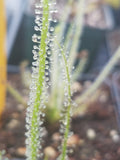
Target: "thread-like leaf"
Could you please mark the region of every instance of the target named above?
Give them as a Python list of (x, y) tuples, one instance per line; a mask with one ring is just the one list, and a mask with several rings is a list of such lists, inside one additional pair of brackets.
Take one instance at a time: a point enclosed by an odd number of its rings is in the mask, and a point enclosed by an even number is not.
[[(44, 79), (45, 72), (45, 68), (46, 54), (47, 43), (46, 43), (48, 31), (49, 25), (49, 7), (48, 0), (43, 0), (42, 4), (43, 8), (43, 13), (41, 26), (42, 27), (41, 32), (41, 40), (40, 45), (38, 59), (33, 64), (37, 66), (34, 69), (33, 76), (33, 80), (35, 84), (33, 84), (33, 86), (31, 89), (31, 98), (30, 96), (31, 105), (29, 109), (28, 107), (28, 116), (26, 117), (26, 121), (27, 121), (29, 125), (27, 126), (28, 130), (27, 137), (28, 135), (27, 148), (27, 158), (30, 160), (36, 160), (38, 156), (39, 146), (40, 148), (41, 144), (39, 144), (39, 134), (42, 123), (40, 121), (40, 113), (43, 111), (40, 111), (40, 107), (42, 102), (42, 96), (44, 84), (45, 77)], [(36, 43), (37, 42), (36, 38), (38, 37), (34, 35), (33, 39)], [(39, 13), (39, 9), (35, 12)], [(34, 76), (35, 73), (35, 76), (37, 72), (37, 77)], [(36, 29), (39, 30), (39, 27)], [(34, 53), (36, 53), (35, 50)], [(41, 131), (42, 133), (42, 128)], [(38, 6), (39, 8), (39, 5)], [(39, 17), (38, 18), (39, 20)]]

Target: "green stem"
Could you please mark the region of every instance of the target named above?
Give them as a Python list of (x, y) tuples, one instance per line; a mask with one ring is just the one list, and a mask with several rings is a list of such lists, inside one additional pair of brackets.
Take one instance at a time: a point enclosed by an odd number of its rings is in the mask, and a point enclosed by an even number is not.
[(70, 128), (70, 120), (71, 116), (70, 116), (71, 102), (71, 92), (70, 79), (69, 70), (66, 58), (65, 57), (64, 52), (62, 52), (62, 54), (65, 64), (67, 77), (68, 83), (68, 98), (69, 96), (68, 103), (69, 105), (67, 109), (67, 123), (64, 136), (64, 140), (62, 150), (62, 155), (61, 160), (65, 160), (66, 153), (67, 147), (67, 141)]
[(36, 160), (37, 158), (38, 151), (37, 148), (38, 148), (37, 143), (38, 140), (35, 138), (39, 135), (38, 131), (39, 125), (38, 119), (39, 107), (41, 103), (41, 98), (43, 90), (43, 86), (45, 70), (46, 51), (46, 42), (48, 30), (49, 24), (49, 4), (48, 6), (49, 0), (44, 0), (43, 3), (43, 13), (42, 24), (41, 41), (39, 56), (39, 71), (38, 76), (39, 74), (38, 80), (36, 86), (37, 86), (35, 102), (34, 101), (34, 106), (32, 114), (31, 127), (31, 160)]
[(81, 37), (83, 26), (83, 18), (85, 10), (84, 8), (85, 0), (79, 0), (79, 2), (77, 6), (78, 8), (77, 9), (78, 11), (76, 17), (76, 30), (73, 40), (72, 47), (70, 51), (70, 67), (72, 68), (73, 65), (76, 57), (75, 55), (77, 55), (75, 53), (77, 52), (78, 42), (80, 43), (79, 40)]
[(62, 49), (61, 52), (63, 59), (63, 60), (65, 64), (66, 73), (67, 77), (68, 84), (67, 88), (68, 86), (68, 102), (69, 106), (68, 104), (66, 114), (67, 122), (65, 130), (64, 138), (63, 143), (61, 156), (61, 160), (65, 160), (67, 148), (67, 143), (70, 127), (70, 122), (71, 114), (70, 116), (71, 104), (71, 88), (70, 81), (71, 83), (70, 79), (70, 75), (68, 65), (68, 63), (64, 53), (64, 51), (59, 44), (60, 43), (57, 43), (60, 49)]

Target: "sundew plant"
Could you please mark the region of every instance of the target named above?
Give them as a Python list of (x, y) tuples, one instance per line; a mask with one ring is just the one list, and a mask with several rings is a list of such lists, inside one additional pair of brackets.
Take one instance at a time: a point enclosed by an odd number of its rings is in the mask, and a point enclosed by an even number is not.
[(33, 47), (33, 58), (35, 61), (34, 60), (33, 65), (32, 82), (30, 88), (31, 89), (29, 103), (29, 107), (27, 108), (26, 123), (27, 133), (26, 131), (27, 140), (26, 138), (27, 152), (26, 150), (27, 159), (32, 160), (36, 160), (39, 156), (38, 152), (41, 147), (42, 136), (43, 128), (42, 128), (44, 113), (42, 112), (45, 107), (44, 105), (44, 101), (43, 96), (45, 96), (45, 91), (44, 93), (45, 87), (45, 69), (49, 68), (48, 67), (46, 59), (47, 55), (49, 39), (50, 38), (49, 35), (48, 28), (49, 30), (50, 17), (49, 12), (51, 4), (49, 1), (50, 0), (43, 0), (40, 2), (36, 3), (36, 7), (35, 12), (36, 13), (35, 22), (36, 23), (35, 30), (39, 34), (34, 34), (32, 38), (33, 42), (35, 42), (35, 44)]
[[(35, 30), (39, 33), (33, 35), (32, 39), (35, 44), (33, 47), (33, 57), (34, 61), (33, 64), (32, 82), (30, 86), (31, 92), (30, 90), (29, 104), (28, 102), (29, 107), (27, 108), (26, 123), (27, 132), (26, 133), (27, 138), (26, 140), (27, 152), (26, 150), (27, 159), (30, 160), (35, 160), (40, 156), (42, 156), (42, 147), (41, 143), (42, 143), (43, 122), (45, 105), (45, 101), (47, 96), (45, 92), (48, 88), (50, 84), (49, 81), (48, 74), (49, 64), (48, 66), (47, 54), (48, 56), (52, 47), (52, 42), (54, 39), (53, 35), (50, 34), (49, 31), (51, 32), (55, 31), (53, 27), (48, 27), (50, 26), (51, 14), (49, 13), (53, 13), (57, 11), (52, 9), (54, 5), (53, 2), (48, 0), (43, 0), (40, 2), (35, 4), (36, 7), (35, 12), (36, 13), (35, 22), (36, 23)], [(64, 54), (63, 50), (61, 48), (61, 53), (65, 67), (64, 78), (66, 82), (67, 86), (67, 92), (65, 101), (66, 105), (66, 108), (64, 114), (65, 120), (63, 124), (65, 125), (65, 130), (63, 136), (63, 143), (61, 157), (60, 159), (64, 160), (66, 157), (66, 153), (67, 139), (69, 134), (70, 124), (70, 120), (71, 98), (70, 77), (70, 75), (66, 57)], [(57, 21), (54, 18), (53, 21)], [(41, 154), (38, 153), (41, 152)]]
[[(27, 136), (26, 143), (26, 155), (28, 160), (37, 160), (38, 158), (43, 156), (42, 145), (44, 127), (43, 122), (44, 121), (46, 104), (48, 103), (48, 91), (53, 89), (53, 93), (55, 93), (57, 85), (58, 80), (63, 84), (62, 91), (63, 95), (62, 100), (61, 123), (60, 132), (62, 136), (62, 143), (60, 151), (61, 153), (58, 159), (63, 160), (67, 159), (67, 140), (71, 135), (70, 131), (70, 127), (71, 117), (73, 112), (71, 107), (75, 104), (71, 98), (72, 94), (71, 89), (72, 78), (71, 73), (72, 75), (72, 69), (75, 51), (77, 47), (77, 42), (81, 33), (81, 27), (82, 20), (80, 20), (81, 23), (77, 23), (79, 14), (76, 17), (76, 24), (75, 30), (79, 31), (74, 34), (70, 28), (66, 37), (66, 40), (62, 44), (60, 38), (56, 37), (56, 31), (54, 34), (54, 27), (50, 26), (51, 21), (56, 22), (56, 20), (53, 15), (58, 11), (55, 8), (55, 1), (45, 0), (39, 0), (35, 5), (36, 9), (35, 10), (35, 22), (36, 24), (34, 28), (36, 33), (33, 35), (32, 39), (34, 43), (33, 50), (33, 57), (34, 61), (32, 64), (32, 81), (30, 87), (30, 93), (27, 111), (26, 116), (26, 130), (27, 128), (26, 135)], [(88, 96), (94, 92), (100, 85), (103, 81), (106, 76), (108, 75), (112, 68), (120, 57), (120, 49), (118, 48), (117, 52), (104, 69), (90, 88), (79, 98), (78, 103), (84, 102)], [(77, 2), (81, 8), (81, 18), (84, 12), (83, 9), (84, 0), (81, 0)], [(73, 47), (71, 47), (68, 38), (71, 34), (74, 35)], [(49, 87), (51, 86), (51, 82), (50, 78), (56, 82), (54, 87)], [(58, 74), (57, 71), (61, 73), (60, 79), (57, 79), (55, 73)], [(50, 72), (54, 71), (54, 75), (50, 76)], [(61, 67), (56, 67), (60, 65), (61, 62)], [(64, 27), (64, 24), (60, 25)], [(63, 35), (61, 33), (59, 37)], [(68, 56), (68, 50), (70, 56)], [(53, 66), (55, 62), (56, 66)], [(51, 69), (49, 68), (51, 64)], [(78, 67), (78, 72), (80, 71)], [(77, 9), (80, 11), (80, 8)]]

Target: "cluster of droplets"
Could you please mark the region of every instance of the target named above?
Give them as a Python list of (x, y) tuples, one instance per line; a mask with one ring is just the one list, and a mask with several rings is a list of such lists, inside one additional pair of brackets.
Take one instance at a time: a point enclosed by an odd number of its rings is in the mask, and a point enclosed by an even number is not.
[[(36, 33), (32, 36), (32, 41), (34, 42), (33, 51), (32, 49), (34, 63), (33, 61), (32, 66), (32, 78), (30, 88), (28, 107), (26, 113), (26, 130), (27, 130), (25, 134), (27, 136), (26, 143), (26, 155), (28, 160), (33, 159), (31, 160), (35, 160), (39, 157), (42, 156), (42, 144), (43, 134), (42, 134), (44, 129), (43, 125), (45, 114), (44, 109), (45, 111), (46, 105), (45, 107), (45, 102), (47, 102), (48, 96), (47, 92), (46, 92), (50, 85), (51, 85), (49, 75), (50, 69), (50, 65), (49, 63), (51, 59), (51, 49), (53, 46), (54, 36), (53, 38), (54, 27), (50, 27), (51, 19), (52, 21), (52, 17), (51, 15), (55, 12), (56, 14), (56, 10), (53, 9), (55, 4), (48, 4), (48, 0), (41, 0), (40, 2), (35, 4), (35, 24), (34, 28)], [(44, 36), (42, 37), (43, 31), (45, 35), (46, 33), (46, 37), (45, 41), (43, 40)], [(47, 22), (46, 24), (46, 21), (45, 16), (48, 17)], [(54, 18), (52, 22), (56, 22)], [(40, 152), (41, 150), (41, 154), (37, 154)], [(49, 10), (46, 9), (50, 8), (49, 9)]]
[[(26, 154), (28, 159), (32, 159), (30, 157), (36, 156), (37, 157), (41, 157), (42, 155), (42, 151), (38, 156), (38, 153), (42, 148), (42, 144), (43, 136), (45, 136), (41, 133), (44, 133), (43, 120), (45, 116), (45, 113), (41, 111), (44, 110), (46, 106), (44, 105), (43, 100), (42, 101), (39, 107), (39, 112), (38, 112), (37, 108), (35, 112), (34, 107), (34, 105), (30, 105), (27, 110), (26, 125), (27, 132), (24, 134), (27, 136), (26, 143), (27, 147)], [(37, 118), (35, 122), (32, 118), (33, 114), (33, 109), (35, 113), (36, 111), (36, 116)], [(33, 135), (32, 137), (31, 132), (31, 131), (37, 133), (35, 137), (33, 133)], [(34, 127), (33, 128), (32, 123), (34, 123)], [(33, 145), (33, 141), (34, 139), (34, 143)], [(35, 154), (37, 154), (37, 155), (33, 155)], [(32, 147), (31, 145), (32, 143)]]
[[(64, 95), (63, 108), (62, 106), (60, 117), (61, 115), (60, 124), (61, 124), (60, 126), (61, 140), (62, 144), (63, 145), (59, 146), (59, 151), (62, 152), (63, 147), (65, 140), (65, 134), (67, 126), (69, 125), (68, 129), (69, 131), (67, 132), (69, 132), (67, 136), (67, 139), (72, 136), (73, 132), (70, 131), (70, 127), (72, 112), (73, 114), (72, 110), (74, 106), (76, 106), (75, 102), (72, 100), (72, 96), (73, 94), (71, 90), (71, 82), (72, 84), (71, 77), (71, 68), (69, 64), (70, 64), (69, 61), (68, 53), (63, 53), (63, 49), (61, 47), (60, 52), (60, 56), (59, 54), (60, 59), (60, 63), (62, 67), (62, 78), (64, 85)], [(69, 152), (70, 151), (66, 149), (66, 159), (68, 158), (67, 155)], [(61, 155), (62, 156), (61, 154), (59, 158), (58, 156), (58, 160), (61, 159)]]
[[(44, 81), (45, 77), (41, 77), (43, 78), (43, 90), (40, 98), (35, 98), (37, 97), (37, 93), (39, 94), (37, 82), (39, 77), (39, 60), (35, 61), (37, 62), (33, 62), (33, 66), (32, 68), (33, 70), (31, 83), (30, 88), (30, 93), (29, 97), (28, 106), (26, 114), (26, 127), (27, 131), (25, 135), (27, 136), (26, 143), (27, 147), (26, 154), (28, 158), (33, 156), (33, 154), (37, 154), (42, 148), (42, 140), (43, 134), (42, 134), (44, 129), (43, 126), (44, 119), (45, 115), (44, 111), (46, 107), (45, 104), (45, 98), (47, 98), (47, 96), (44, 87), (45, 89), (45, 83)], [(37, 155), (37, 157), (42, 156), (42, 152), (41, 154)], [(33, 132), (35, 132), (35, 137)], [(38, 99), (37, 101), (35, 100)], [(34, 139), (34, 144), (33, 142)], [(36, 147), (36, 152), (35, 150)]]

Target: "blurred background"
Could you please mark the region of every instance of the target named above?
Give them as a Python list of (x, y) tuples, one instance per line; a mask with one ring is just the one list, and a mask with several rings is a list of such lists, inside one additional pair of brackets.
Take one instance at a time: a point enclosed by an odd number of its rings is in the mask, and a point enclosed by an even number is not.
[[(33, 58), (32, 50), (33, 48), (32, 35), (34, 34), (35, 18), (34, 9), (35, 11), (35, 3), (39, 0), (0, 0), (0, 151), (5, 149), (7, 158), (25, 158), (25, 138), (24, 134), (25, 130), (25, 112), (29, 95), (29, 87), (31, 76), (31, 69)], [(70, 144), (75, 142), (76, 148), (74, 148), (74, 152), (69, 156), (74, 157), (69, 160), (87, 160), (91, 158), (90, 160), (120, 160), (120, 133), (119, 135), (120, 120), (120, 62), (115, 66), (107, 80), (103, 83), (101, 88), (95, 94), (92, 102), (86, 104), (87, 112), (79, 115), (79, 110), (77, 119), (73, 118), (73, 123), (72, 127), (76, 134), (73, 136), (73, 140)], [(87, 54), (87, 62), (84, 67), (81, 78), (78, 71), (76, 79), (72, 87), (76, 92), (73, 98), (78, 96), (91, 86), (93, 81), (114, 54), (120, 45), (120, 0), (85, 0), (85, 5), (82, 26), (82, 32), (77, 43), (78, 45), (75, 54), (75, 60), (74, 65), (76, 69), (83, 56)], [(63, 34), (64, 38), (69, 31), (69, 27), (73, 22), (73, 20), (76, 14), (76, 4), (78, 4), (79, 0), (57, 0), (56, 9), (57, 7), (58, 12), (55, 16), (57, 23), (52, 23), (49, 25), (56, 27), (60, 24), (60, 22), (65, 20), (65, 27)], [(45, 129), (45, 136), (49, 139), (45, 146), (47, 149), (46, 154), (53, 153), (52, 160), (58, 155), (55, 148), (58, 144), (59, 135), (58, 130), (58, 125), (56, 117), (59, 118), (55, 109), (56, 107), (49, 110), (47, 115), (52, 124), (46, 123), (47, 127), (50, 132), (50, 137)], [(67, 5), (70, 10), (67, 20), (65, 18), (67, 13), (64, 13)], [(51, 96), (50, 103), (47, 105), (53, 105)], [(62, 97), (62, 96), (57, 95), (59, 100)], [(58, 92), (62, 90), (55, 88)], [(51, 148), (47, 148), (50, 144)], [(52, 114), (55, 113), (55, 118)], [(56, 119), (50, 119), (51, 117)], [(80, 148), (80, 155), (79, 153)]]
[[(88, 7), (84, 16), (84, 26), (82, 36), (82, 43), (78, 49), (78, 53), (79, 52), (84, 49), (88, 50), (90, 53), (88, 64), (87, 63), (86, 71), (91, 70), (98, 69), (98, 70), (103, 67), (105, 63), (114, 51), (115, 47), (116, 49), (118, 44), (119, 39), (120, 13), (119, 0), (87, 0), (86, 3), (86, 8)], [(19, 66), (22, 61), (27, 60), (29, 65), (31, 65), (32, 59), (32, 52), (31, 54), (32, 47), (32, 43), (31, 38), (34, 32), (34, 1), (30, 0), (23, 0), (25, 1), (20, 0), (16, 3), (15, 1), (7, 0), (5, 2), (5, 6), (7, 25), (7, 31), (6, 50), (8, 66), (8, 71), (16, 70), (16, 72), (18, 68), (14, 67), (14, 65)], [(60, 15), (64, 9), (64, 3), (67, 3), (62, 0), (57, 3), (58, 12), (59, 14), (57, 18), (59, 22), (60, 16)], [(92, 62), (93, 57), (98, 60)], [(116, 44), (112, 41), (117, 41)], [(115, 36), (113, 35), (117, 35), (117, 37)], [(96, 41), (96, 45), (94, 45), (95, 43)]]

